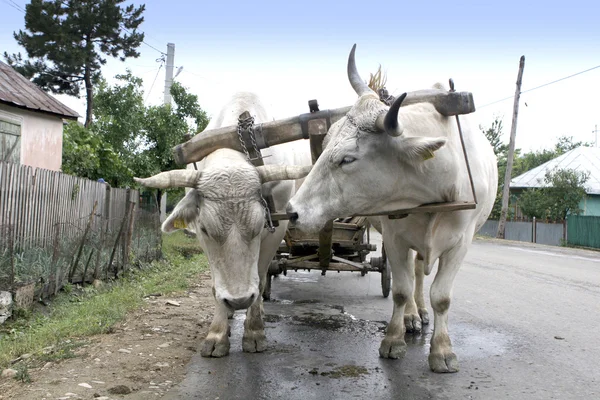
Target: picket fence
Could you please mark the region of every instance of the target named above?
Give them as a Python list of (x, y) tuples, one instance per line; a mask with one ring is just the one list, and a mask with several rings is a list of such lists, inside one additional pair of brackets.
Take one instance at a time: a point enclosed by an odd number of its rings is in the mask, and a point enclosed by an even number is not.
[(41, 281), (42, 291), (55, 292), (67, 282), (84, 282), (117, 274), (129, 265), (132, 256), (136, 259), (152, 259), (160, 256), (160, 225), (158, 207), (150, 202), (140, 204), (140, 193), (136, 190), (112, 188), (107, 184), (68, 175), (63, 173), (16, 164), (0, 162), (0, 290), (14, 290), (15, 286), (32, 284)]

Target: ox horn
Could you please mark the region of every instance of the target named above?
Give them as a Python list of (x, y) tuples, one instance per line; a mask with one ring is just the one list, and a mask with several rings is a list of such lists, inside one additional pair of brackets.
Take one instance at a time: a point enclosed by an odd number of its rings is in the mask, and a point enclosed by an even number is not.
[(403, 128), (402, 124), (398, 121), (398, 114), (401, 104), (406, 97), (408, 93), (402, 93), (394, 102), (389, 109), (388, 112), (379, 116), (376, 121), (376, 125), (377, 129), (381, 131), (385, 131), (389, 135), (395, 137), (401, 136), (403, 133)]
[(293, 166), (271, 165), (265, 165), (263, 166), (258, 166), (257, 169), (259, 173), (260, 177), (262, 183), (273, 181), (284, 180), (292, 180), (299, 179), (303, 178), (308, 175), (313, 165), (307, 166)]
[(357, 70), (355, 59), (356, 44), (354, 44), (349, 56), (347, 68), (348, 77), (351, 84), (356, 93), (360, 96), (367, 94), (371, 94), (376, 95), (376, 94), (362, 79), (359, 74)]
[(201, 171), (191, 170), (186, 169), (184, 170), (175, 170), (163, 172), (148, 178), (133, 178), (136, 182), (148, 187), (163, 189), (181, 187), (187, 187), (191, 188), (195, 187), (201, 175)]

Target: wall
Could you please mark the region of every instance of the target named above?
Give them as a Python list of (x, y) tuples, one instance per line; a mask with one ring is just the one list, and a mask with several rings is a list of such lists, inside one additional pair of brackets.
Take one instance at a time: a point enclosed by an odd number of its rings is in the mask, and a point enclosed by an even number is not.
[(61, 118), (41, 113), (34, 112), (9, 106), (4, 104), (0, 104), (0, 116), (11, 121), (18, 121), (21, 125), (21, 164), (56, 171), (60, 170), (62, 162), (63, 123)]
[(596, 195), (588, 195), (579, 205), (580, 208), (585, 211), (580, 215), (591, 216), (600, 216), (600, 196)]

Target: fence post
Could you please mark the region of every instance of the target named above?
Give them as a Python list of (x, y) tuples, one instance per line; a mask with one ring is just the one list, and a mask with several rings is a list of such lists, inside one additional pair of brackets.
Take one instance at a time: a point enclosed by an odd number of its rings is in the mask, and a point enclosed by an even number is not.
[[(112, 265), (116, 251), (117, 248), (122, 236), (124, 227), (126, 223), (128, 218), (128, 214), (125, 214), (116, 237), (115, 241), (107, 267), (107, 271)], [(118, 275), (118, 264), (115, 270), (115, 279)]]
[(537, 243), (537, 223), (536, 218), (534, 215), (532, 222), (532, 241), (533, 243)]
[[(129, 256), (131, 251), (131, 247), (133, 232), (135, 217), (136, 208), (137, 202), (135, 201), (131, 201), (130, 204), (131, 212), (130, 210), (129, 223), (126, 239), (127, 259), (128, 263), (129, 261)], [(135, 195), (135, 190), (134, 193)]]
[(568, 242), (568, 218), (567, 216), (563, 222), (563, 236), (564, 244), (566, 245)]
[[(127, 243), (127, 239), (129, 235), (129, 224), (125, 225), (121, 238), (122, 242), (121, 244), (122, 252), (122, 263), (121, 270), (124, 271), (129, 260), (128, 248)], [(129, 220), (130, 213), (131, 209), (131, 203), (130, 198), (131, 194), (130, 187), (126, 188), (125, 205), (125, 219)]]
[[(78, 249), (77, 254), (69, 273), (69, 281), (72, 282), (74, 275), (76, 269), (84, 247), (86, 239), (92, 224), (94, 215), (95, 214), (98, 202), (97, 203), (97, 199), (95, 202), (83, 235), (80, 245)], [(85, 275), (82, 280), (85, 281)]]
[(55, 282), (54, 295), (56, 296), (61, 287), (60, 266), (58, 262), (59, 252), (59, 248), (60, 242), (59, 244), (60, 232), (60, 223), (57, 222), (55, 225), (53, 243), (52, 269), (55, 270)]
[(104, 249), (106, 242), (106, 237), (108, 234), (108, 230), (110, 218), (111, 187), (108, 183), (105, 183), (105, 194), (104, 209), (101, 216), (100, 221), (100, 229), (99, 248), (97, 249), (94, 274), (94, 279), (99, 279), (100, 275), (100, 268), (101, 254)]
[(8, 248), (10, 260), (10, 291), (14, 294), (15, 271), (14, 264), (14, 241), (12, 228), (11, 221), (11, 211), (9, 208), (8, 217), (8, 221), (9, 223), (7, 227), (8, 235)]

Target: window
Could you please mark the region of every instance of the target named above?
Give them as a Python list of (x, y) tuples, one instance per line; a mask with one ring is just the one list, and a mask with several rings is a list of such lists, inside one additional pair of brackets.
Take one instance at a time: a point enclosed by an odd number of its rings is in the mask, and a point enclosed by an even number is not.
[(3, 120), (0, 119), (0, 162), (9, 162), (19, 164), (20, 162), (20, 148), (21, 128), (20, 124)]

